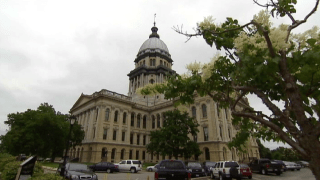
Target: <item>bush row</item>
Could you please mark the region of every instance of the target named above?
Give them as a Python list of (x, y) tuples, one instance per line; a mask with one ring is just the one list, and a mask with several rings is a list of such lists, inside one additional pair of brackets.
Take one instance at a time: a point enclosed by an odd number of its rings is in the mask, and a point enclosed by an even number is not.
[[(0, 153), (0, 164), (1, 180), (15, 180), (15, 178), (21, 163), (21, 161), (16, 161), (16, 157), (12, 156), (9, 154)], [(63, 178), (58, 175), (50, 173), (46, 174), (44, 174), (44, 171), (42, 167), (42, 164), (37, 162), (34, 168), (34, 171), (33, 176), (29, 179), (32, 180), (63, 180)]]

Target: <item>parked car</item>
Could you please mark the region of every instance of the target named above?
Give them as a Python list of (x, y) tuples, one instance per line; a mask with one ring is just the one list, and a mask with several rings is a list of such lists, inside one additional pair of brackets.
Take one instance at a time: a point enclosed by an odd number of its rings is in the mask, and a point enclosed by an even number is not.
[(278, 162), (272, 162), (268, 159), (257, 159), (249, 163), (249, 166), (253, 172), (258, 172), (264, 175), (268, 174), (269, 173), (274, 173), (278, 175), (280, 175), (282, 172), (282, 165), (277, 163)]
[(141, 161), (137, 160), (122, 160), (121, 162), (117, 163), (114, 164), (117, 165), (119, 169), (119, 171), (130, 171), (132, 173), (137, 173), (137, 172), (142, 170), (142, 165)]
[[(89, 169), (87, 165), (78, 163), (67, 163), (66, 166), (65, 171), (63, 177), (70, 180), (79, 179), (94, 180), (98, 180), (98, 176), (90, 169)], [(60, 168), (61, 170), (61, 167), (59, 167), (58, 171), (58, 173)]]
[(163, 160), (159, 163), (159, 167), (157, 170), (154, 175), (154, 180), (191, 180), (191, 172), (188, 170), (183, 161), (179, 160)]
[(270, 160), (276, 162), (277, 162), (277, 163), (282, 165), (282, 171), (284, 172), (288, 171), (287, 170), (285, 163), (281, 160)]
[(215, 167), (213, 166), (217, 163), (216, 162), (212, 162), (206, 161), (208, 162), (203, 162), (202, 168), (203, 166), (204, 169), (207, 177), (208, 176), (210, 175), (210, 168), (213, 167)]
[(297, 161), (296, 163), (301, 165), (301, 167), (309, 167), (309, 162), (305, 161)]
[(157, 164), (153, 166), (149, 166), (145, 169), (148, 171), (153, 172), (151, 171), (156, 171), (158, 167), (158, 164)]
[(240, 171), (242, 175), (242, 177), (249, 177), (247, 178), (252, 179), (252, 172), (250, 168), (247, 164), (240, 164)]
[(296, 163), (294, 163), (296, 168), (295, 168), (298, 172), (301, 168), (301, 165)]
[(301, 166), (300, 165), (293, 162), (284, 161), (285, 164), (287, 168), (287, 170), (292, 170), (290, 171), (299, 170), (301, 169)]
[(17, 161), (23, 161), (27, 159), (26, 155), (24, 154), (19, 154), (16, 158)]
[(93, 172), (98, 171), (106, 171), (108, 173), (119, 172), (118, 166), (113, 164), (114, 163), (106, 162), (102, 162), (92, 165), (90, 165), (89, 168), (92, 169)]
[(187, 167), (187, 168), (190, 172), (192, 177), (201, 177), (206, 175), (205, 172), (204, 168), (203, 168), (199, 162), (188, 162)]
[(215, 164), (215, 165), (210, 171), (210, 175), (211, 179), (216, 179), (214, 178), (219, 177), (220, 180), (229, 179), (236, 178), (234, 179), (241, 180), (242, 178), (242, 176), (240, 171), (240, 167), (237, 161), (220, 161)]

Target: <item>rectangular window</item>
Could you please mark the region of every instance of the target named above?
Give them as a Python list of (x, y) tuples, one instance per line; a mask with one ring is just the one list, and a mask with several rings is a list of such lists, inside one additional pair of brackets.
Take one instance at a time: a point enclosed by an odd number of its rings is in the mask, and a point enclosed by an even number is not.
[(104, 129), (103, 135), (103, 139), (106, 140), (107, 138), (107, 129)]
[(142, 159), (145, 160), (145, 151), (143, 151), (142, 154)]
[(140, 141), (140, 135), (138, 133), (137, 138), (137, 145), (139, 145)]
[(93, 140), (95, 137), (95, 128), (93, 128)]
[(136, 154), (136, 159), (139, 159), (139, 151), (137, 149)]
[(113, 140), (116, 140), (117, 131), (115, 129), (113, 132)]
[(197, 135), (194, 135), (193, 138), (194, 142), (197, 142)]
[(133, 134), (130, 134), (130, 144), (133, 144)]
[(146, 135), (143, 135), (143, 145), (146, 145)]
[(122, 134), (122, 141), (125, 141), (125, 131), (123, 131)]
[(208, 141), (208, 128), (206, 127), (203, 128), (204, 136), (204, 141)]

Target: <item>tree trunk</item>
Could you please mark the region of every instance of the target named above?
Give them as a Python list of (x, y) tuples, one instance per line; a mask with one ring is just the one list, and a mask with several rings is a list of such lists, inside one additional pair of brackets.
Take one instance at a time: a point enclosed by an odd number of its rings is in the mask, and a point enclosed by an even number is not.
[(319, 152), (315, 150), (314, 152), (313, 150), (311, 157), (311, 161), (309, 163), (310, 168), (316, 179), (316, 180), (320, 180), (320, 154)]

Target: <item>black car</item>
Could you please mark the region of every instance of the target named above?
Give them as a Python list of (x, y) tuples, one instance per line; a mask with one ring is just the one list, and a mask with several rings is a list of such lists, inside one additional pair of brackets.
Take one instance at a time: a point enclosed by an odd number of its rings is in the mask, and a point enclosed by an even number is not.
[(197, 162), (190, 162), (187, 164), (187, 168), (190, 172), (192, 177), (198, 177), (205, 176), (205, 172), (204, 168), (202, 168), (201, 164)]
[(282, 165), (282, 170), (283, 172), (287, 171), (287, 168), (285, 164), (282, 160), (272, 160), (272, 161)]
[(91, 171), (106, 171), (108, 173), (119, 172), (118, 166), (114, 165), (113, 163), (107, 162), (102, 162), (92, 165), (90, 165), (89, 168), (93, 170)]
[(216, 163), (217, 162), (211, 162), (207, 161), (209, 162), (203, 162), (203, 165), (202, 166), (205, 171), (205, 172), (207, 176), (210, 175), (210, 169), (212, 166), (213, 168)]
[(79, 179), (94, 180), (98, 180), (98, 179), (97, 175), (92, 172), (93, 171), (89, 169), (87, 165), (78, 163), (67, 163), (66, 166), (64, 176), (65, 178), (70, 180)]

